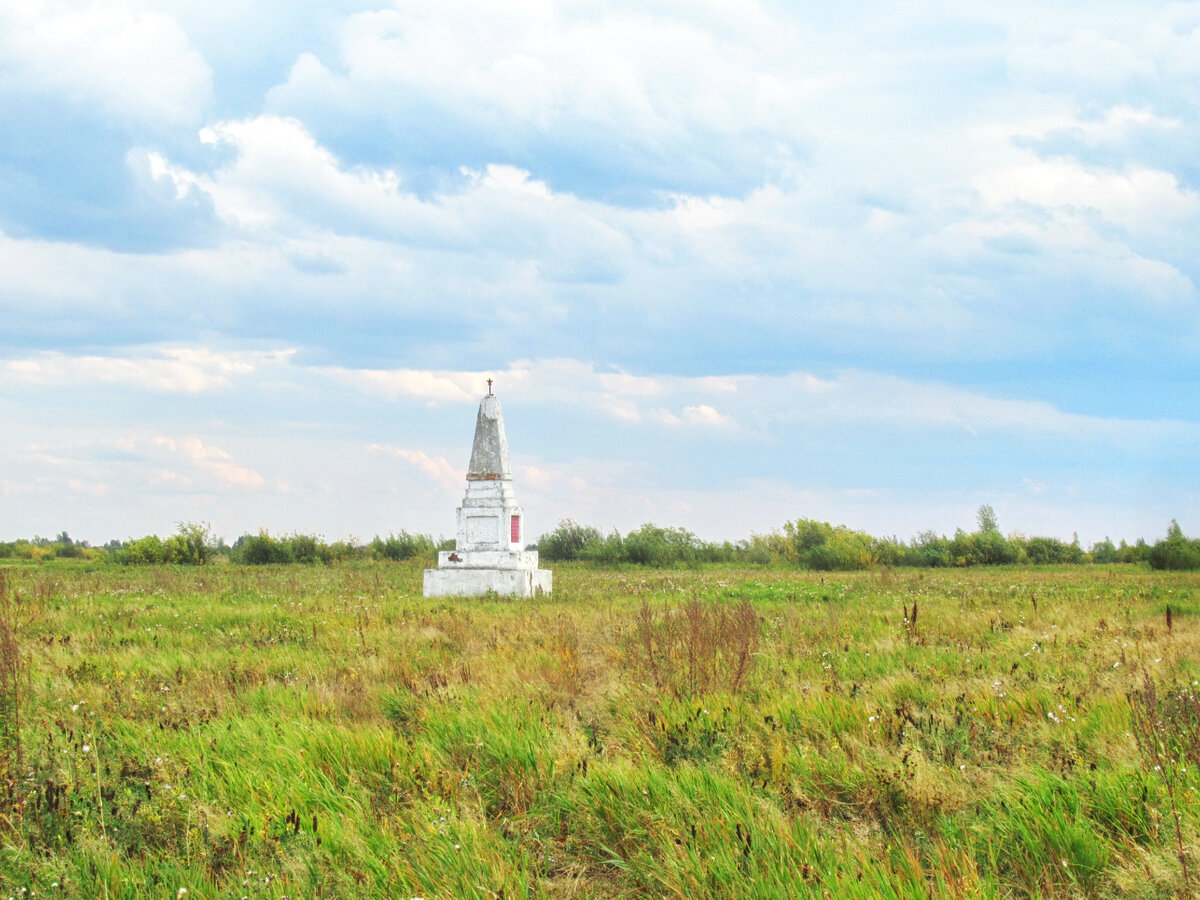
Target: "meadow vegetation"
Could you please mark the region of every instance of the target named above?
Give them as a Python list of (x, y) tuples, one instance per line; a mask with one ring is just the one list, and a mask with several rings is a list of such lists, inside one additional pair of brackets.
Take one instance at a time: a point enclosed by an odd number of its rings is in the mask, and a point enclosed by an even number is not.
[(323, 566), (222, 564), (131, 566), (81, 559), (0, 565), (0, 896), (233, 898), (362, 897), (1178, 897), (1195, 892), (1200, 831), (1199, 575), (1128, 565), (888, 569), (830, 574), (783, 566), (605, 569), (578, 563), (556, 564), (553, 598), (424, 599), (420, 594), (421, 554), (400, 561), (355, 559)]
[(709, 543), (683, 528), (665, 528), (649, 523), (623, 536), (615, 530), (604, 536), (599, 529), (566, 520), (539, 539), (537, 548), (545, 561), (585, 561), (596, 565), (691, 566), (717, 562), (796, 567), (817, 571), (858, 571), (881, 567), (958, 568), (985, 565), (1044, 565), (1098, 563), (1149, 563), (1153, 568), (1181, 570), (1200, 569), (1200, 540), (1186, 538), (1177, 522), (1170, 522), (1166, 538), (1151, 546), (1142, 538), (1131, 545), (1122, 540), (1117, 546), (1108, 537), (1085, 550), (1076, 539), (1069, 543), (1053, 537), (1028, 537), (1017, 532), (1002, 535), (993, 509), (985, 504), (978, 511), (978, 529), (971, 533), (958, 528), (952, 538), (926, 530), (907, 542), (894, 537), (876, 537), (865, 532), (806, 518), (786, 523), (781, 530), (735, 542)]
[[(586, 562), (599, 566), (695, 567), (712, 563), (797, 567), (817, 571), (856, 571), (882, 567), (941, 568), (1020, 564), (1025, 565), (1147, 563), (1154, 569), (1200, 570), (1200, 539), (1188, 539), (1174, 520), (1168, 526), (1166, 538), (1150, 546), (1144, 539), (1117, 545), (1107, 538), (1084, 550), (1077, 537), (1070, 543), (1052, 537), (1026, 536), (1018, 532), (1002, 535), (993, 508), (984, 504), (978, 511), (978, 530), (969, 533), (959, 528), (951, 538), (926, 530), (907, 542), (806, 518), (786, 523), (782, 529), (735, 542), (708, 542), (681, 527), (661, 527), (649, 522), (623, 536), (616, 529), (606, 535), (596, 528), (565, 520), (531, 546), (547, 562)], [(328, 543), (319, 536), (298, 534), (274, 536), (265, 531), (240, 536), (231, 546), (211, 534), (207, 524), (181, 523), (176, 534), (164, 539), (151, 535), (96, 547), (72, 540), (65, 531), (53, 540), (38, 537), (0, 544), (0, 559), (80, 558), (112, 561), (128, 565), (167, 564), (201, 565), (215, 558), (249, 565), (337, 563), (368, 560), (434, 559), (438, 550), (454, 549), (455, 541), (404, 531), (361, 544), (352, 539)]]

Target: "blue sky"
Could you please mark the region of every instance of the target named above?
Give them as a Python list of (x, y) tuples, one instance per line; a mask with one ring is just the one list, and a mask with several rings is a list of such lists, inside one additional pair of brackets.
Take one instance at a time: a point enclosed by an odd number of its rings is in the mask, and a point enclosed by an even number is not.
[(1192, 535), (1200, 524), (1200, 3), (862, 3), (851, 9), (734, 0), (486, 3), (17, 0), (0, 6), (0, 538), (69, 532), (94, 541), (172, 531), (179, 521), (205, 521), (226, 538), (257, 529), (362, 538), (403, 529), (449, 535), (462, 491), (476, 404), (490, 375), (503, 401), (519, 493), (534, 535), (567, 518), (624, 531), (648, 521), (688, 527), (706, 538), (741, 538), (807, 516), (906, 539), (921, 530), (973, 529), (978, 505), (992, 503), (1004, 530), (1093, 541), (1161, 537), (1173, 517)]

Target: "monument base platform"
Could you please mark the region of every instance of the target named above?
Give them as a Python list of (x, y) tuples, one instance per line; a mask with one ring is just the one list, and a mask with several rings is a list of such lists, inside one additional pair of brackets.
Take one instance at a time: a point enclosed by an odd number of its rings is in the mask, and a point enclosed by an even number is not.
[(423, 589), (424, 596), (477, 596), (491, 592), (507, 596), (533, 597), (539, 594), (549, 595), (552, 590), (552, 571), (539, 569), (522, 569), (462, 568), (458, 569), (428, 569), (424, 570)]

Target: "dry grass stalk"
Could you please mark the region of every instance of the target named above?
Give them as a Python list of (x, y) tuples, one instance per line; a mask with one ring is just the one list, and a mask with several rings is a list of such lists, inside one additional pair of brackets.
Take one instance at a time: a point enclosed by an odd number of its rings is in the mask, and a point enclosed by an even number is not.
[(1167, 790), (1175, 831), (1177, 856), (1181, 866), (1186, 896), (1192, 896), (1189, 867), (1183, 841), (1181, 816), (1177, 796), (1181, 774), (1191, 765), (1193, 772), (1200, 761), (1200, 701), (1190, 689), (1173, 686), (1162, 695), (1148, 672), (1143, 672), (1143, 685), (1129, 693), (1132, 730), (1142, 757), (1155, 771)]
[(760, 636), (760, 625), (758, 617), (749, 601), (743, 600), (733, 607), (702, 602), (694, 595), (690, 602), (678, 608), (663, 607), (662, 613), (655, 613), (648, 601), (643, 601), (636, 618), (638, 665), (659, 690), (666, 690), (677, 696), (692, 696), (719, 689), (735, 693), (743, 689), (752, 670)]
[(906, 604), (902, 603), (903, 616), (902, 623), (905, 633), (906, 640), (910, 644), (919, 644), (920, 640), (917, 625), (918, 607), (917, 600), (915, 597), (910, 611)]
[(20, 713), (21, 690), (20, 685), (21, 659), (16, 633), (17, 626), (15, 603), (10, 590), (6, 573), (0, 571), (0, 776), (10, 796), (22, 763), (22, 753)]

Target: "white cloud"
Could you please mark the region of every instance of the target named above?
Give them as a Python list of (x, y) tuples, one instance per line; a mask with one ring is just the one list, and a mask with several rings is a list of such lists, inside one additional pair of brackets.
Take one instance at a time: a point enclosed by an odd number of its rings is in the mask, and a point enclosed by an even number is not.
[(1137, 45), (1130, 42), (1127, 35), (1108, 35), (1088, 28), (1021, 46), (1009, 55), (1009, 62), (1017, 78), (1060, 88), (1084, 85), (1094, 89), (1097, 85), (1118, 87), (1135, 78), (1153, 76), (1155, 71), (1154, 61), (1142, 53)]
[(986, 204), (1002, 205), (1019, 202), (1058, 210), (1094, 210), (1111, 223), (1142, 231), (1166, 230), (1200, 216), (1200, 194), (1182, 188), (1175, 174), (1137, 167), (1122, 172), (1088, 168), (1075, 161), (1063, 159), (1038, 160), (1031, 155), (1024, 164), (980, 175), (974, 182)]
[(367, 446), (369, 451), (391, 456), (402, 460), (417, 469), (429, 479), (449, 491), (462, 490), (465, 482), (465, 473), (453, 465), (444, 457), (431, 455), (423, 451), (373, 443)]
[[(664, 15), (651, 10), (610, 8), (600, 15), (577, 15), (564, 4), (544, 3), (497, 7), (486, 4), (450, 2), (435, 6), (355, 14), (343, 31), (342, 58), (353, 81), (404, 84), (494, 118), (546, 128), (576, 116), (628, 130), (636, 139), (645, 131), (665, 137), (689, 121), (720, 130), (732, 122), (769, 124), (763, 102), (778, 92), (774, 79), (760, 70), (784, 61), (788, 23), (762, 14), (756, 4), (744, 5), (739, 29), (689, 22), (677, 7)], [(746, 66), (748, 53), (758, 53), (759, 68)]]
[(268, 480), (255, 470), (237, 464), (230, 453), (218, 446), (204, 443), (200, 438), (190, 437), (176, 438), (159, 435), (145, 442), (135, 441), (134, 446), (145, 446), (152, 452), (156, 450), (165, 451), (166, 455), (191, 467), (193, 474), (189, 475), (168, 470), (167, 481), (173, 476), (184, 475), (180, 483), (193, 485), (201, 489), (258, 491), (266, 489), (280, 491), (288, 491), (288, 485), (281, 481)]
[(201, 142), (215, 146), (231, 146), (237, 150), (235, 161), (210, 178), (198, 176), (161, 164), (157, 168), (173, 181), (194, 184), (212, 196), (217, 215), (244, 228), (282, 227), (297, 220), (311, 227), (336, 227), (339, 219), (376, 220), (408, 216), (419, 205), (398, 192), (399, 177), (388, 170), (353, 172), (342, 171), (332, 153), (317, 144), (298, 121), (264, 115), (253, 119), (215, 124), (200, 131)]
[(706, 404), (699, 404), (694, 406), (688, 406), (683, 409), (682, 420), (689, 424), (711, 427), (726, 428), (732, 427), (736, 424), (733, 419), (721, 413), (711, 406)]
[[(1138, 165), (1115, 169), (1039, 157), (1012, 142), (1073, 118), (1027, 115), (930, 135), (890, 155), (893, 182), (876, 190), (858, 180), (859, 150), (843, 145), (849, 136), (830, 136), (830, 154), (808, 173), (732, 197), (666, 193), (660, 208), (629, 209), (555, 190), (529, 170), (499, 163), (463, 169), (460, 179), (438, 182), (435, 192), (415, 193), (396, 169), (348, 164), (319, 143), (300, 121), (270, 115), (213, 124), (204, 138), (234, 153), (213, 171), (191, 170), (147, 149), (130, 154), (130, 162), (183, 198), (200, 193), (240, 240), (154, 264), (150, 282), (192, 276), (219, 296), (242, 292), (282, 306), (284, 296), (305, 295), (305, 311), (332, 317), (346, 306), (419, 316), (446, 342), (474, 339), (478, 318), (457, 315), (465, 296), (490, 317), (489, 339), (507, 341), (503, 354), (538, 353), (566, 338), (577, 355), (636, 315), (647, 351), (716, 352), (731, 328), (762, 335), (778, 357), (787, 340), (806, 337), (858, 362), (875, 350), (890, 349), (962, 359), (974, 359), (982, 342), (999, 358), (1021, 357), (1039, 343), (1069, 344), (1076, 339), (1061, 326), (1069, 311), (1027, 291), (1027, 281), (1066, 282), (1103, 268), (1103, 283), (1126, 287), (1131, 305), (1166, 310), (1193, 299), (1188, 236), (1200, 225), (1200, 198), (1170, 171)], [(1112, 128), (1136, 127), (1149, 113), (1114, 110)], [(1002, 305), (979, 302), (1006, 293), (1020, 299)], [(1109, 306), (1104, 317), (1119, 320), (1128, 313)], [(1003, 241), (1019, 241), (1021, 253), (1005, 252)]]
[[(520, 362), (495, 373), (498, 394), (524, 404), (564, 405), (596, 412), (631, 424), (716, 427), (725, 430), (747, 427), (746, 438), (798, 421), (811, 425), (835, 423), (930, 431), (950, 430), (971, 434), (1041, 434), (1089, 440), (1152, 440), (1197, 430), (1191, 423), (1127, 419), (1069, 413), (1045, 402), (997, 397), (939, 383), (913, 381), (883, 374), (847, 371), (829, 379), (802, 372), (771, 376), (753, 374), (691, 377), (606, 372), (581, 361), (553, 359)], [(468, 404), (479, 401), (486, 373), (425, 370), (392, 371), (313, 368), (312, 372), (356, 389), (394, 400), (407, 398)], [(676, 413), (662, 403), (677, 401)]]
[(678, 414), (663, 408), (653, 408), (646, 411), (645, 416), (646, 420), (670, 426), (693, 426), (724, 429), (736, 428), (736, 422), (730, 417), (719, 412), (707, 403), (684, 407)]
[(1118, 104), (1108, 109), (1098, 118), (1081, 119), (1075, 118), (1063, 125), (1077, 131), (1090, 143), (1101, 144), (1124, 140), (1138, 133), (1149, 133), (1163, 136), (1179, 132), (1183, 124), (1179, 118), (1160, 116), (1153, 109), (1146, 107), (1136, 108), (1126, 104)]
[(65, 0), (19, 0), (0, 5), (0, 84), (51, 91), (82, 105), (97, 105), (110, 116), (145, 124), (185, 124), (198, 122), (211, 101), (211, 71), (173, 16), (153, 10), (134, 10), (126, 2), (69, 2)]
[(441, 402), (464, 403), (476, 399), (477, 387), (486, 380), (487, 372), (440, 372), (402, 369), (394, 370), (350, 369), (339, 367), (317, 367), (312, 370), (345, 385), (390, 399), (415, 398), (435, 403)]
[(358, 13), (342, 26), (338, 61), (300, 54), (286, 82), (269, 93), (268, 109), (319, 121), (338, 115), (387, 124), (397, 131), (397, 144), (415, 145), (414, 156), (462, 139), (493, 150), (485, 162), (512, 162), (551, 144), (559, 158), (559, 175), (589, 157), (593, 180), (567, 179), (590, 194), (627, 191), (649, 197), (648, 176), (674, 183), (737, 184), (739, 190), (785, 171), (802, 152), (805, 98), (823, 89), (823, 81), (803, 74), (815, 45), (798, 54), (795, 29), (788, 18), (766, 13), (758, 4), (740, 4), (739, 15), (674, 6), (667, 8), (609, 6), (602, 10), (583, 10), (561, 2), (497, 7), (486, 4), (453, 2)]
[[(320, 240), (328, 244), (339, 236), (361, 236), (374, 243), (366, 249), (381, 263), (385, 260), (404, 271), (412, 268), (414, 257), (448, 251), (486, 262), (492, 280), (498, 271), (512, 279), (557, 282), (608, 280), (618, 277), (630, 253), (632, 239), (621, 211), (554, 191), (522, 169), (492, 163), (478, 170), (463, 168), (459, 179), (434, 196), (420, 198), (406, 188), (398, 174), (386, 168), (347, 167), (294, 119), (259, 115), (251, 119), (221, 122), (202, 129), (201, 140), (209, 146), (234, 149), (232, 160), (208, 174), (175, 164), (157, 152), (142, 148), (127, 155), (130, 166), (150, 179), (169, 185), (178, 201), (197, 193), (209, 199), (218, 217), (243, 236), (272, 247), (282, 238), (293, 241)], [(446, 278), (445, 260), (438, 256), (428, 261), (438, 266), (433, 277)]]
[(236, 380), (246, 378), (264, 370), (285, 365), (295, 350), (217, 352), (206, 347), (163, 347), (155, 355), (132, 357), (70, 356), (55, 351), (0, 363), (0, 369), (17, 379), (31, 384), (82, 386), (97, 383), (123, 385), (156, 392), (193, 394), (230, 388)]
[(175, 507), (174, 522), (186, 517), (179, 504), (182, 498), (288, 493), (292, 487), (281, 479), (264, 477), (260, 472), (239, 462), (229, 451), (212, 442), (188, 435), (138, 434), (116, 437), (85, 424), (75, 427), (57, 426), (50, 441), (0, 449), (0, 457), (17, 477), (3, 480), (0, 489), (6, 496), (40, 496), (53, 498), (47, 509), (56, 509), (64, 503), (69, 513), (72, 497), (106, 502), (112, 518), (125, 518), (127, 505), (140, 503), (143, 514), (147, 511), (147, 488), (153, 499), (150, 505), (166, 502)]

